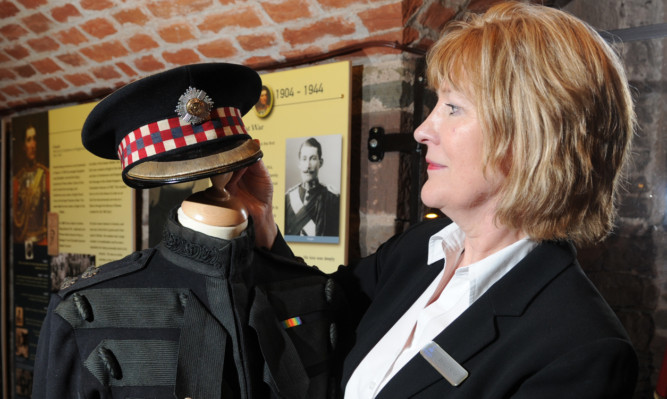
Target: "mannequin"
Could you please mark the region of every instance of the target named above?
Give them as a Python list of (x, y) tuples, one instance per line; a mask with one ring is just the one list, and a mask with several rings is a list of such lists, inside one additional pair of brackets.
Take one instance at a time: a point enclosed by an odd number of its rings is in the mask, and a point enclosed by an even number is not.
[(241, 201), (232, 195), (224, 188), (231, 178), (232, 172), (210, 176), (212, 186), (205, 190), (191, 195), (183, 201), (178, 211), (178, 221), (184, 226), (207, 235), (223, 239), (231, 239), (239, 236), (248, 224), (248, 214), (247, 210)]
[(335, 343), (336, 292), (323, 272), (297, 262), (283, 241), (274, 252), (257, 246), (248, 208), (241, 191), (224, 189), (235, 173), (263, 156), (258, 143), (248, 135), (241, 118), (257, 103), (261, 87), (260, 75), (245, 66), (217, 63), (185, 65), (138, 80), (109, 95), (96, 106), (86, 120), (82, 134), (83, 145), (96, 156), (121, 160), (123, 181), (130, 187), (139, 189), (209, 177), (213, 186), (193, 194), (163, 218), (162, 239), (155, 245), (88, 271), (63, 283), (59, 292), (52, 295), (40, 335), (35, 361), (33, 391), (34, 399), (86, 398), (186, 398), (325, 398), (336, 386), (332, 367)]

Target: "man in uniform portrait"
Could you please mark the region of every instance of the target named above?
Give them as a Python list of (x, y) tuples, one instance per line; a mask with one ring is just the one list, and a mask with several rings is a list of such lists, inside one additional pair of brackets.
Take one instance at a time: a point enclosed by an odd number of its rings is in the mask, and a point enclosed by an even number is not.
[(31, 125), (26, 128), (23, 141), (26, 163), (15, 175), (13, 181), (13, 234), (15, 243), (26, 242), (26, 247), (34, 245), (46, 245), (47, 231), (47, 214), (49, 210), (49, 169), (37, 160), (37, 130)]
[(319, 178), (319, 173), (324, 161), (322, 157), (322, 148), (319, 141), (311, 137), (302, 143), (298, 152), (298, 164), (301, 177), (301, 183), (289, 189), (285, 197), (285, 235), (316, 236), (339, 236), (339, 215), (340, 195), (332, 191), (332, 189), (320, 183)]

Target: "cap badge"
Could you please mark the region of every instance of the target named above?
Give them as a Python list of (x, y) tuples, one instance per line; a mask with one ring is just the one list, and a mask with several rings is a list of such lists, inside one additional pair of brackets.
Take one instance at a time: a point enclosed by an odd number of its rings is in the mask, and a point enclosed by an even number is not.
[(184, 94), (180, 96), (176, 110), (176, 112), (181, 120), (187, 123), (194, 124), (199, 124), (211, 119), (211, 111), (213, 106), (213, 102), (205, 91), (191, 87), (189, 87)]

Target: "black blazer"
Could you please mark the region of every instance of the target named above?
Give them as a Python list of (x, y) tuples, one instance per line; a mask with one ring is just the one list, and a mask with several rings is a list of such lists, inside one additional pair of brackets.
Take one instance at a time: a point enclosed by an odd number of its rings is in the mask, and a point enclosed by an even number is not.
[[(418, 354), (392, 378), (379, 394), (377, 398), (531, 398), (632, 398), (637, 376), (638, 361), (632, 346), (618, 319), (583, 272), (577, 261), (574, 247), (568, 243), (545, 242), (539, 245), (447, 328), (436, 337), (435, 341), (469, 372), (469, 377), (457, 387), (452, 386)], [(353, 304), (358, 322), (355, 341), (345, 360), (342, 379), (343, 389), (357, 365), (433, 280), (443, 266), (443, 260), (430, 265), (426, 265), (428, 238), (445, 226), (444, 222), (436, 221), (419, 224), (382, 245), (377, 252), (349, 269), (341, 268), (337, 275)]]

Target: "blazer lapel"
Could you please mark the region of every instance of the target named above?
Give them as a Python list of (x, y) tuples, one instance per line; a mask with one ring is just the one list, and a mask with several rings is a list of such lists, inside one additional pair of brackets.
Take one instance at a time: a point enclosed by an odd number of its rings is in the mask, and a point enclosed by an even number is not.
[[(475, 310), (465, 312), (453, 323), (433, 340), (454, 359), (465, 368), (465, 361), (493, 342), (497, 336), (494, 320), (494, 310), (490, 302), (480, 298), (475, 304)], [(444, 378), (418, 353), (387, 384), (376, 398), (409, 398), (418, 391)]]
[[(573, 247), (569, 244), (546, 243), (539, 246), (529, 254), (505, 276), (495, 284), (448, 327), (433, 340), (438, 344), (454, 359), (465, 368), (468, 360), (481, 352), (498, 339), (496, 317), (519, 317), (544, 287), (574, 261), (576, 256)], [(405, 365), (383, 389), (376, 398), (380, 399), (411, 397), (421, 390), (444, 378), (418, 353), (412, 360)], [(458, 387), (451, 386), (452, 390), (465, 389), (465, 382)], [(472, 374), (475, 370), (467, 370)]]
[(430, 265), (420, 267), (426, 267), (423, 271), (398, 279), (402, 287), (398, 290), (388, 289), (383, 296), (375, 298), (372, 305), (368, 310), (364, 319), (357, 329), (364, 334), (359, 334), (358, 340), (346, 357), (342, 378), (345, 385), (358, 364), (375, 345), (409, 308), (426, 289), (444, 266), (445, 261), (441, 260)]

